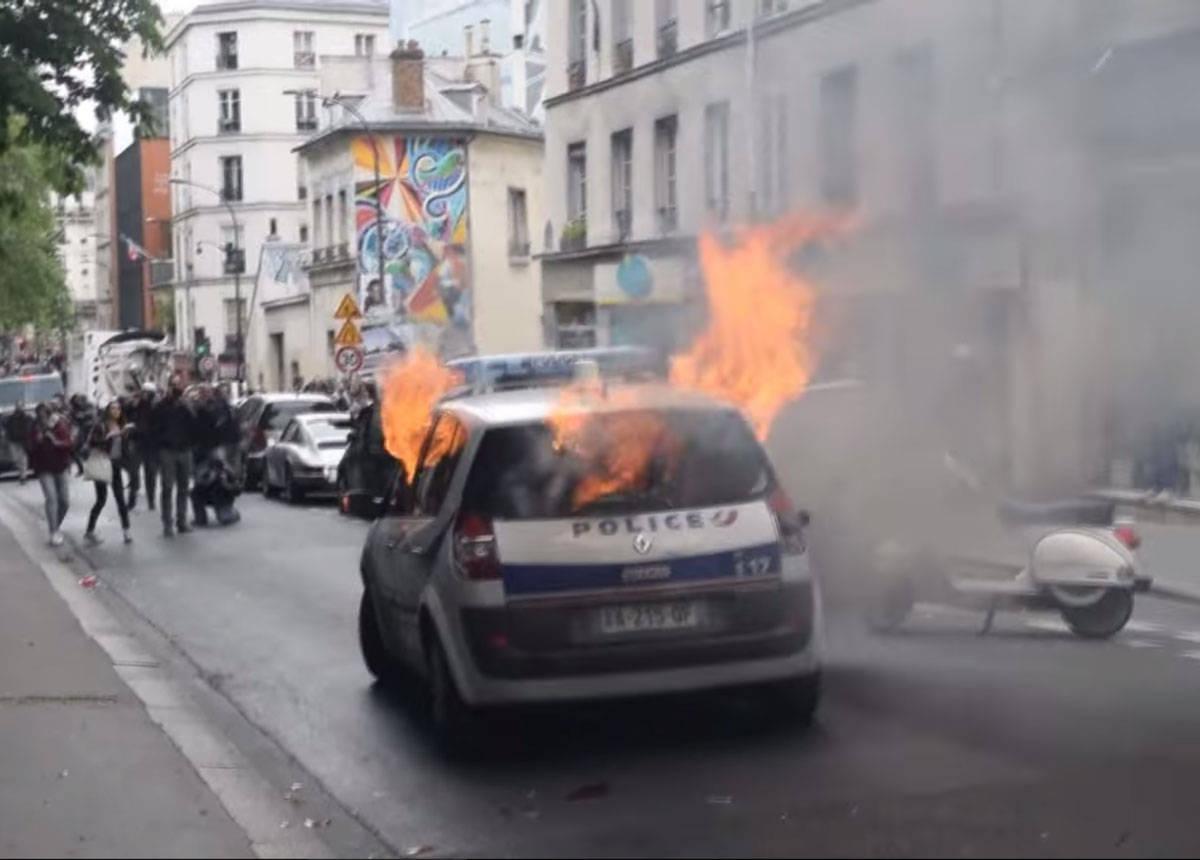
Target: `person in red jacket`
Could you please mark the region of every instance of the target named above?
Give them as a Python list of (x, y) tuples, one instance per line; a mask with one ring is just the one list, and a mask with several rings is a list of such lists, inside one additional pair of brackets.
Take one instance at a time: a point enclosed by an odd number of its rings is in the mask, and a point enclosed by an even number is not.
[(52, 546), (61, 546), (64, 541), (61, 528), (69, 507), (68, 471), (72, 461), (72, 440), (71, 431), (65, 416), (53, 411), (48, 404), (43, 403), (36, 406), (34, 423), (29, 436), (29, 462), (44, 494), (46, 517)]

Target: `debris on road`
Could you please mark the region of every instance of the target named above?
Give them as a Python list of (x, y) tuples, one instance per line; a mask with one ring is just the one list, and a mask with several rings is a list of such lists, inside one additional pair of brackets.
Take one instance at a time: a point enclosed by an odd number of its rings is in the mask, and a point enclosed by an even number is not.
[(299, 794), (299, 793), (304, 787), (302, 783), (294, 782), (288, 791), (283, 795), (285, 800), (294, 805), (298, 805), (303, 801)]
[(707, 798), (707, 805), (725, 806), (732, 805), (733, 801), (732, 796), (724, 795), (714, 795)]
[(420, 845), (407, 848), (404, 853), (405, 857), (418, 857), (432, 852), (435, 850), (433, 846), (425, 845)]
[(573, 802), (591, 800), (606, 797), (610, 792), (610, 785), (606, 782), (596, 782), (582, 785), (571, 791), (566, 797), (567, 802)]
[(89, 574), (79, 580), (79, 585), (86, 589), (94, 589), (98, 583), (98, 578), (93, 574)]

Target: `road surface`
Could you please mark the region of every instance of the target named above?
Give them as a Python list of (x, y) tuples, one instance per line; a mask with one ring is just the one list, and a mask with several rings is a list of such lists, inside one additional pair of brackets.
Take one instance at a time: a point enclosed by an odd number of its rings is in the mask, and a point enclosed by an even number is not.
[[(977, 615), (925, 608), (909, 632), (882, 638), (866, 633), (852, 615), (830, 618), (828, 686), (817, 727), (805, 733), (779, 724), (750, 696), (718, 695), (526, 712), (504, 720), (488, 739), (494, 753), (473, 764), (450, 764), (437, 754), (417, 703), (373, 685), (357, 651), (358, 555), (366, 525), (339, 517), (331, 506), (294, 507), (252, 496), (242, 500), (242, 525), (162, 540), (155, 514), (135, 513), (136, 544), (122, 547), (115, 524), (103, 525), (111, 540), (90, 556), (103, 583), (173, 641), (206, 680), (335, 798), (344, 813), (400, 854), (419, 849), (445, 855), (1040, 855), (1189, 855), (1200, 852), (1200, 829), (1194, 827), (1200, 772), (1200, 608), (1142, 598), (1128, 631), (1108, 644), (1077, 641), (1054, 616), (1001, 615), (994, 633), (980, 638)], [(37, 487), (5, 484), (2, 491), (22, 500), (31, 515), (39, 501)], [(78, 503), (67, 524), (78, 535), (85, 505)]]

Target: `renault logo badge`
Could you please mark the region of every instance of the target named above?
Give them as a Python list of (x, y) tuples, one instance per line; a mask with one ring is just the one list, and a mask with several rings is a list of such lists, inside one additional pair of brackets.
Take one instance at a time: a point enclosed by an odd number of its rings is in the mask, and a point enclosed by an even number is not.
[(640, 532), (633, 538), (633, 545), (636, 552), (642, 555), (649, 553), (653, 545), (653, 538), (644, 532)]

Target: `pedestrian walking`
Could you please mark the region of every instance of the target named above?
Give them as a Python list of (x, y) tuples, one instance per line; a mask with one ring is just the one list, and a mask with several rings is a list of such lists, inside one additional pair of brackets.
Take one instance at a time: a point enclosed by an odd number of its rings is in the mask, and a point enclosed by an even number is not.
[(43, 492), (48, 529), (52, 546), (61, 546), (64, 541), (61, 528), (69, 507), (69, 492), (67, 474), (71, 464), (74, 448), (69, 424), (64, 414), (54, 411), (50, 405), (42, 403), (35, 408), (35, 419), (29, 435), (30, 464)]
[(23, 400), (17, 400), (13, 412), (9, 417), (4, 426), (5, 435), (9, 449), (11, 460), (16, 466), (18, 471), (20, 484), (24, 485), (27, 479), (28, 467), (28, 454), (29, 438), (32, 427), (33, 420), (25, 409)]
[(190, 531), (187, 519), (189, 489), (192, 473), (195, 430), (195, 416), (191, 406), (185, 399), (182, 381), (178, 375), (172, 375), (167, 392), (154, 408), (152, 426), (153, 443), (159, 452), (161, 487), (161, 511), (164, 537), (172, 537), (176, 530), (182, 534)]
[(130, 412), (126, 415), (133, 426), (132, 436), (133, 446), (136, 451), (141, 465), (142, 475), (141, 483), (145, 488), (147, 504), (151, 511), (156, 510), (156, 491), (158, 480), (160, 453), (157, 447), (155, 436), (152, 430), (153, 413), (157, 400), (157, 390), (153, 383), (146, 383), (135, 397)]
[(132, 543), (129, 518), (124, 493), (123, 478), (128, 447), (128, 433), (130, 429), (125, 420), (119, 401), (111, 401), (93, 427), (88, 442), (88, 452), (85, 458), (85, 473), (93, 481), (95, 489), (95, 502), (90, 512), (84, 539), (90, 544), (95, 545), (101, 542), (95, 531), (99, 516), (107, 502), (110, 484), (113, 497), (116, 503), (126, 544)]

